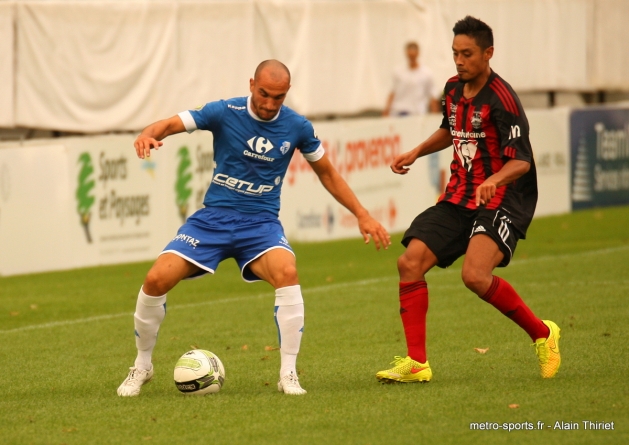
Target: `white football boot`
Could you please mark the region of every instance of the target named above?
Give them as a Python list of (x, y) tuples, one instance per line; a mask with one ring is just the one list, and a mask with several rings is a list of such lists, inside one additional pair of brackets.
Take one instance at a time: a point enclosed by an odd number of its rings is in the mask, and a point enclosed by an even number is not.
[(138, 396), (140, 393), (141, 387), (152, 379), (153, 375), (153, 367), (149, 370), (143, 370), (135, 367), (131, 367), (128, 376), (122, 383), (117, 390), (117, 395), (124, 397), (129, 397)]
[(289, 395), (302, 395), (308, 392), (302, 388), (299, 383), (299, 379), (295, 373), (291, 371), (290, 373), (280, 378), (278, 382), (278, 391), (282, 392)]

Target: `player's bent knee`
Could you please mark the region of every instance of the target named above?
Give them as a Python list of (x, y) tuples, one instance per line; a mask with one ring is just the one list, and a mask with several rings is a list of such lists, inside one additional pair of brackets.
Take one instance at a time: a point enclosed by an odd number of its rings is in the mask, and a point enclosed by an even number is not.
[(397, 265), (399, 274), (401, 281), (417, 281), (424, 280), (424, 275), (427, 270), (424, 264), (425, 262), (423, 258), (409, 255), (406, 253), (398, 258)]
[(298, 283), (298, 278), (297, 269), (294, 264), (287, 264), (280, 268), (278, 272), (274, 277), (274, 280), (278, 286), (286, 286), (293, 285)]
[(397, 263), (397, 267), (400, 274), (405, 274), (413, 270), (414, 268), (413, 266), (417, 267), (418, 263), (417, 261), (414, 261), (406, 255), (402, 255), (398, 258)]
[(166, 278), (158, 271), (153, 268), (148, 273), (144, 281), (143, 286), (143, 290), (147, 295), (154, 296), (160, 296), (166, 294), (173, 286), (171, 282)]
[(462, 279), (466, 287), (476, 294), (480, 296), (484, 295), (484, 294), (491, 284), (491, 274), (488, 276), (484, 273), (476, 269), (468, 267), (464, 267), (462, 271)]

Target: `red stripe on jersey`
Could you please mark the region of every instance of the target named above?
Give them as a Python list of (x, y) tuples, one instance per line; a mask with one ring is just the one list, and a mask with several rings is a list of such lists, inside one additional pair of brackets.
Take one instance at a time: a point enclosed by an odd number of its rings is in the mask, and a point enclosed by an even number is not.
[(519, 115), (518, 107), (515, 100), (513, 96), (509, 90), (503, 82), (497, 77), (494, 82), (504, 95), (506, 99), (510, 104), (511, 108), (513, 114)]
[(514, 147), (506, 147), (504, 150), (504, 155), (507, 157), (511, 158), (515, 158), (516, 156), (516, 151)]
[(497, 94), (506, 110), (511, 113), (519, 117), (519, 111), (516, 102), (511, 93), (506, 86), (503, 84), (497, 76), (490, 85), (493, 91)]
[[(482, 152), (481, 141), (476, 140), (476, 152), (472, 161), (472, 167), (470, 171), (471, 177), (466, 178), (472, 185), (472, 189), (471, 198), (468, 194), (469, 201), (466, 206), (469, 208), (476, 208), (475, 201), (477, 187), (484, 182), (488, 177), (485, 168)], [(465, 125), (467, 131), (472, 132), (476, 131), (472, 125), (471, 118), (477, 110), (475, 106), (470, 105)], [(480, 111), (482, 117), (482, 105)]]
[[(500, 139), (497, 128), (492, 122), (484, 128), (486, 135), (485, 141), (487, 150), (489, 151), (491, 158), (491, 169), (493, 173), (495, 173), (502, 169), (505, 163), (500, 152)], [(507, 191), (506, 185), (501, 187), (497, 188), (495, 196), (490, 201), (486, 208), (493, 209), (498, 208), (503, 203), (504, 197)], [(489, 113), (492, 110), (488, 110)]]
[(456, 82), (460, 81), (459, 80), (459, 76), (457, 75), (455, 76), (454, 76), (449, 79), (448, 79), (447, 83)]
[(496, 209), (501, 205), (507, 192), (507, 185), (503, 185), (503, 186), (497, 188), (494, 196), (486, 207), (488, 210)]
[(491, 89), (494, 91), (499, 98), (505, 109), (507, 111), (513, 114), (515, 114), (512, 107), (510, 102), (508, 100), (504, 95), (504, 93), (495, 83), (491, 83), (493, 84), (490, 84)]
[(499, 77), (498, 76), (495, 80), (497, 84), (505, 92), (506, 96), (512, 105), (515, 114), (519, 116), (519, 109), (517, 103), (517, 101), (514, 96), (510, 89), (509, 89)]

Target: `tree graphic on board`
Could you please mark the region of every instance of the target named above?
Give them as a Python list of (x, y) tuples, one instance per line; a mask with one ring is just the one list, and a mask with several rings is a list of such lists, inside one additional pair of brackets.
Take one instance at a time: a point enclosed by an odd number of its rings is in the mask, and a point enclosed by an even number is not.
[(81, 169), (78, 176), (78, 183), (76, 191), (77, 207), (81, 222), (85, 232), (88, 243), (92, 243), (91, 235), (89, 230), (89, 226), (91, 214), (91, 208), (94, 203), (95, 199), (90, 193), (95, 186), (95, 182), (91, 177), (94, 171), (90, 154), (84, 151), (79, 157), (77, 163), (81, 165)]
[(182, 146), (177, 153), (180, 159), (177, 169), (177, 175), (175, 184), (176, 202), (179, 211), (179, 215), (184, 223), (186, 219), (188, 211), (188, 200), (192, 194), (192, 189), (187, 185), (192, 179), (192, 174), (189, 170), (191, 166), (190, 154), (187, 146)]

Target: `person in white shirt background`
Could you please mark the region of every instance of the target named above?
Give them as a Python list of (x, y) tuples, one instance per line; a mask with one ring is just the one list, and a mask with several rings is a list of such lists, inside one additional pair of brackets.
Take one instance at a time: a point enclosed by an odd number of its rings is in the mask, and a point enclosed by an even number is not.
[(426, 66), (420, 65), (419, 60), (420, 49), (418, 44), (412, 41), (406, 44), (405, 48), (407, 64), (396, 69), (393, 76), (393, 87), (388, 97), (387, 103), (382, 116), (395, 116), (418, 115), (424, 114), (428, 112), (440, 112), (440, 104), (436, 97), (432, 73)]

